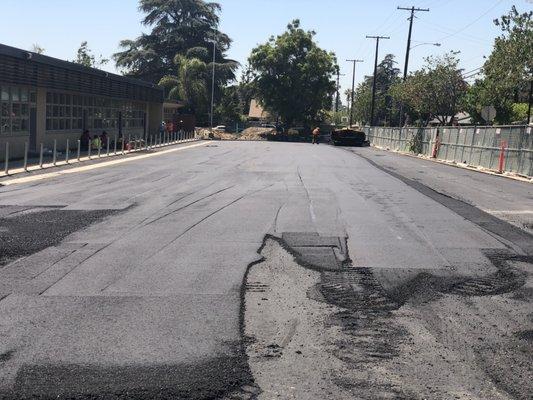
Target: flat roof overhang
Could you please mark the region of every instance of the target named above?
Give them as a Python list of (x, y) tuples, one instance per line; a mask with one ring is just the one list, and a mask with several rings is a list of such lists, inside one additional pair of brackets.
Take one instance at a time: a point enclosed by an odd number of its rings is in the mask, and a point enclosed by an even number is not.
[(74, 63), (0, 44), (0, 80), (5, 83), (47, 88), (52, 90), (77, 92), (87, 94), (134, 100), (163, 103), (164, 99), (164, 90), (156, 85), (151, 83), (132, 78), (111, 73), (97, 69), (87, 67)]

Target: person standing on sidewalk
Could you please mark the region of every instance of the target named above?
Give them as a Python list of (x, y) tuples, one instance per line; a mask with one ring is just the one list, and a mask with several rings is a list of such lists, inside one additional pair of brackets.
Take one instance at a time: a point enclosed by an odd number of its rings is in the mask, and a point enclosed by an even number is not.
[(320, 132), (320, 128), (318, 127), (316, 127), (312, 132), (312, 143), (318, 145), (319, 143)]

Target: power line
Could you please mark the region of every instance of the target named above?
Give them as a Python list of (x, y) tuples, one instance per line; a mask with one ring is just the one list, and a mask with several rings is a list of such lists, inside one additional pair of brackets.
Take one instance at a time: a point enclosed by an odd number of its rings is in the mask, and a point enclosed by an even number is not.
[(485, 16), (495, 8), (501, 3), (504, 1), (502, 0), (498, 0), (496, 3), (485, 12), (477, 18), (472, 21), (460, 29), (450, 34), (439, 39), (437, 40), (439, 41), (452, 37), (462, 32), (471, 26)]

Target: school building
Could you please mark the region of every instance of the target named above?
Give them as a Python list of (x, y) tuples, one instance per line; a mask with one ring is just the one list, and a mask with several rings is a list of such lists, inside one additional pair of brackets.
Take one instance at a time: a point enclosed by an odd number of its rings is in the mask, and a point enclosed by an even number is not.
[(68, 138), (71, 148), (75, 148), (83, 130), (88, 129), (91, 135), (100, 134), (105, 130), (110, 137), (122, 134), (124, 138), (130, 137), (143, 138), (158, 134), (163, 118), (164, 91), (156, 85), (92, 68), (0, 44), (0, 153), (5, 147), (5, 143), (9, 142), (10, 158), (23, 156), (25, 143), (28, 143), (30, 152), (38, 152), (42, 142), (45, 148), (52, 148), (55, 139), (58, 150), (64, 150)]

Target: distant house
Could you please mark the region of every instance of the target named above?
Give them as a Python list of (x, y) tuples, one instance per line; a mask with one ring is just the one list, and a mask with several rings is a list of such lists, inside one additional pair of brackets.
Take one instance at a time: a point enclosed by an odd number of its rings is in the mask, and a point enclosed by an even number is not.
[[(455, 126), (462, 125), (471, 125), (472, 123), (472, 119), (470, 115), (468, 113), (464, 112), (458, 112), (453, 118), (450, 124)], [(435, 118), (430, 121), (429, 120), (429, 125), (432, 126), (437, 126), (442, 125), (441, 121), (444, 117), (438, 117), (440, 118)], [(450, 117), (447, 117), (446, 120), (447, 124), (450, 123)]]
[(250, 105), (250, 107), (248, 117), (249, 120), (258, 120), (263, 122), (268, 121), (272, 119), (270, 113), (264, 110), (264, 109), (257, 100), (253, 99), (252, 98)]

